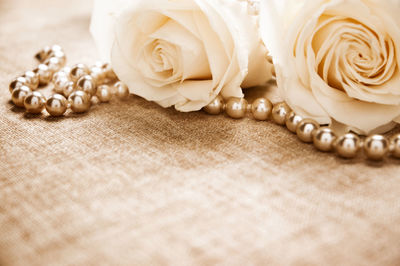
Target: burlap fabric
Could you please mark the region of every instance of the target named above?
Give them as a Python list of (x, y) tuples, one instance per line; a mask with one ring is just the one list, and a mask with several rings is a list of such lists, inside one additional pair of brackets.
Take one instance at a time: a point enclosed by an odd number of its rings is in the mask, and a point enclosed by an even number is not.
[(184, 114), (168, 109), (164, 109), (133, 95), (127, 102), (98, 105), (85, 115), (70, 115), (60, 119), (26, 116), (9, 102), (8, 83), (14, 76), (35, 65), (32, 55), (45, 44), (59, 43), (64, 47), (71, 63), (94, 63), (96, 51), (88, 31), (91, 6), (90, 1), (14, 0), (0, 0), (0, 164), (0, 265), (380, 265), (400, 265), (400, 162), (389, 159), (383, 165), (367, 163), (361, 158), (353, 161), (344, 161), (331, 155), (316, 152), (313, 147), (301, 143), (283, 128), (268, 122), (257, 122), (251, 119), (234, 121), (222, 116), (212, 117), (201, 112)]

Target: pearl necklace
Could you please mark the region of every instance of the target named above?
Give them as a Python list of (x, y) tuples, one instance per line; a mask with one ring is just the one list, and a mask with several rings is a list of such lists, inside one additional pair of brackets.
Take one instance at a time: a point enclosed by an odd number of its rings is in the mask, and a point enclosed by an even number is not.
[[(93, 103), (100, 102), (104, 103), (110, 101), (113, 95), (122, 100), (129, 98), (129, 92), (128, 87), (118, 80), (110, 65), (106, 63), (97, 63), (90, 68), (83, 64), (78, 64), (72, 67), (65, 67), (66, 63), (66, 56), (62, 48), (56, 45), (46, 47), (37, 53), (35, 57), (40, 63), (34, 70), (25, 72), (22, 76), (18, 77), (11, 82), (9, 86), (12, 102), (18, 107), (25, 108), (28, 114), (40, 114), (45, 108), (49, 115), (55, 117), (64, 115), (68, 109), (75, 113), (83, 113), (88, 111)], [(46, 99), (40, 92), (36, 91), (38, 88), (47, 86), (53, 82), (55, 94)]]
[[(113, 95), (122, 100), (127, 99), (129, 95), (128, 87), (118, 80), (110, 65), (106, 63), (97, 63), (90, 68), (83, 64), (77, 64), (71, 68), (65, 67), (66, 57), (62, 48), (57, 45), (46, 47), (34, 56), (40, 63), (36, 69), (26, 72), (12, 81), (9, 86), (12, 102), (18, 107), (25, 108), (29, 114), (41, 114), (44, 109), (53, 117), (65, 115), (68, 109), (75, 113), (83, 113), (89, 110), (92, 103), (101, 102), (109, 102)], [(316, 149), (323, 152), (336, 152), (340, 157), (349, 159), (355, 158), (362, 149), (369, 160), (379, 161), (390, 155), (394, 158), (400, 159), (400, 134), (396, 134), (389, 141), (384, 135), (371, 135), (362, 140), (359, 136), (353, 133), (349, 133), (339, 136), (329, 127), (322, 127), (315, 121), (311, 119), (304, 119), (292, 111), (287, 104), (283, 102), (273, 105), (267, 98), (258, 98), (251, 105), (243, 98), (230, 98), (226, 102), (220, 95), (202, 110), (211, 115), (218, 115), (225, 111), (228, 116), (235, 119), (244, 118), (248, 113), (252, 114), (253, 118), (259, 121), (273, 120), (278, 125), (286, 126), (288, 130), (296, 134), (301, 141), (307, 143), (313, 143)], [(55, 93), (47, 99), (36, 89), (54, 83)], [(267, 56), (268, 60), (272, 63), (272, 58)]]
[(286, 126), (288, 130), (296, 134), (301, 141), (307, 143), (313, 143), (316, 149), (322, 152), (335, 152), (341, 157), (347, 159), (355, 158), (362, 149), (369, 160), (380, 161), (389, 155), (400, 160), (400, 134), (397, 134), (389, 140), (383, 135), (373, 135), (366, 137), (364, 141), (357, 135), (353, 133), (349, 133), (339, 136), (329, 127), (322, 127), (315, 121), (311, 119), (304, 119), (292, 111), (286, 103), (280, 103), (273, 105), (267, 98), (258, 98), (251, 105), (243, 98), (231, 98), (226, 102), (219, 96), (207, 106), (202, 109), (207, 113), (213, 115), (221, 114), (225, 111), (228, 116), (235, 119), (244, 118), (248, 112), (252, 114), (253, 118), (259, 121), (263, 121), (271, 119), (277, 124), (282, 126)]

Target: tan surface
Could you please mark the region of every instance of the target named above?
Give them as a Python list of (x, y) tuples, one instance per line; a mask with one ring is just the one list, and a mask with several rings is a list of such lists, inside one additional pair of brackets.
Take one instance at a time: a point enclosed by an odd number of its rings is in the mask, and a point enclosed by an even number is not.
[(369, 165), (361, 159), (348, 162), (317, 152), (310, 146), (299, 143), (295, 137), (282, 128), (271, 123), (259, 123), (249, 119), (234, 122), (222, 116), (211, 117), (201, 113), (183, 114), (164, 109), (133, 96), (124, 104), (115, 103), (94, 107), (87, 115), (67, 117), (63, 119), (28, 118), (9, 104), (8, 81), (18, 73), (34, 66), (32, 55), (37, 49), (47, 44), (58, 43), (64, 47), (72, 64), (81, 61), (88, 63), (95, 61), (96, 53), (88, 32), (90, 3), (78, 1), (31, 1), (1, 0), (0, 5), (0, 172), (0, 265), (214, 265), (400, 265), (400, 163), (389, 159), (384, 166)]

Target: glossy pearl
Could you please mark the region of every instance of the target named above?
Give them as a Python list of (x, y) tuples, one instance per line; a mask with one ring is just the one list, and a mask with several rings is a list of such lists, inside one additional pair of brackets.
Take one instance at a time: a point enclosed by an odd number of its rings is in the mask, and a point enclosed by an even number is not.
[(26, 80), (27, 81), (26, 85), (32, 89), (30, 90), (36, 90), (38, 88), (39, 84), (39, 78), (38, 74), (32, 71), (26, 71), (23, 76)]
[(25, 97), (31, 93), (32, 92), (30, 88), (26, 86), (21, 86), (21, 87), (14, 89), (12, 93), (12, 101), (16, 106), (20, 107), (24, 107), (24, 103)]
[(23, 86), (27, 86), (30, 87), (27, 84), (28, 82), (26, 78), (24, 77), (19, 77), (15, 79), (9, 84), (9, 90), (11, 94), (15, 88), (16, 89), (19, 88)]
[(349, 159), (354, 158), (356, 157), (359, 151), (360, 147), (360, 138), (356, 135), (352, 133), (348, 133), (338, 138), (335, 142), (335, 148), (339, 156)]
[(46, 101), (43, 95), (39, 92), (36, 91), (26, 96), (24, 100), (24, 105), (27, 112), (33, 114), (37, 114), (41, 113), (45, 106), (45, 103)]
[(248, 101), (243, 98), (231, 98), (227, 101), (226, 108), (226, 112), (228, 116), (235, 119), (239, 119), (245, 117), (247, 110), (248, 103), (246, 102)]
[(59, 62), (62, 66), (65, 66), (67, 59), (66, 61), (66, 56), (64, 52), (61, 50), (59, 51), (55, 51), (52, 53), (52, 57), (58, 58)]
[(65, 63), (66, 62), (61, 59), (57, 57), (52, 57), (48, 59), (45, 64), (47, 65), (50, 71), (54, 73), (58, 71), (64, 66)]
[(54, 85), (54, 91), (57, 93), (62, 94), (64, 89), (68, 84), (70, 81), (68, 76), (66, 73), (62, 72), (58, 71), (60, 72), (55, 73), (52, 80)]
[(279, 103), (275, 105), (274, 106), (272, 110), (272, 118), (274, 122), (280, 125), (285, 125), (286, 123), (286, 118), (287, 114), (291, 111), (289, 106), (285, 103)]
[(47, 85), (51, 82), (53, 73), (46, 64), (39, 64), (37, 68), (33, 71), (38, 74), (39, 78), (39, 85), (43, 86)]
[(63, 48), (59, 45), (55, 44), (51, 46), (51, 51), (54, 52), (59, 51), (63, 51)]
[(129, 89), (125, 84), (121, 82), (116, 82), (114, 86), (115, 94), (120, 100), (126, 100), (129, 98), (130, 92), (129, 94)]
[(62, 70), (61, 68), (59, 72), (63, 72), (64, 73), (69, 77), (70, 73), (72, 68), (68, 66), (63, 67)]
[(90, 97), (86, 92), (82, 91), (75, 91), (69, 96), (68, 101), (70, 102), (72, 111), (76, 113), (82, 113), (87, 112), (90, 108), (91, 104)]
[(105, 76), (108, 81), (109, 82), (113, 82), (118, 80), (118, 79), (110, 64), (108, 63), (96, 62), (95, 66), (100, 67), (103, 71), (105, 74)]
[(104, 83), (106, 78), (106, 74), (100, 67), (96, 66), (92, 66), (90, 69), (90, 74), (95, 81), (97, 85), (100, 85)]
[(42, 63), (43, 62), (49, 57), (52, 51), (51, 47), (50, 46), (46, 46), (37, 53), (36, 53), (35, 57), (38, 61)]
[(368, 159), (373, 160), (380, 161), (378, 160), (383, 160), (389, 151), (389, 143), (387, 139), (384, 136), (380, 135), (373, 135), (366, 138), (364, 144), (364, 152)]
[(399, 158), (400, 160), (400, 134), (397, 134), (393, 136), (390, 141), (390, 145), (391, 155), (395, 158)]
[(251, 109), (254, 119), (261, 121), (263, 121), (267, 120), (270, 115), (272, 111), (272, 103), (268, 100), (264, 98), (257, 98), (252, 104)]
[(47, 46), (40, 50), (35, 56), (35, 57), (38, 61), (42, 63), (52, 56), (56, 53), (59, 52), (63, 52), (63, 50), (61, 46), (57, 45), (53, 45), (51, 46)]
[(97, 91), (96, 95), (99, 100), (103, 103), (108, 102), (110, 101), (112, 96), (110, 88), (108, 85), (102, 85), (97, 88)]
[(290, 132), (291, 131), (292, 133), (296, 133), (297, 129), (298, 126), (303, 119), (303, 118), (292, 111), (290, 111), (286, 116), (286, 126)]
[(108, 69), (110, 70), (105, 70), (106, 75), (106, 79), (107, 78), (109, 82), (114, 82), (118, 80), (118, 78), (116, 74), (113, 69)]
[(70, 74), (70, 78), (73, 82), (77, 82), (82, 76), (90, 74), (87, 66), (83, 64), (77, 64), (71, 68)]
[(95, 82), (91, 75), (84, 75), (77, 81), (76, 86), (76, 90), (79, 90), (84, 91), (90, 95), (91, 96), (95, 95), (97, 91), (97, 87)]
[(55, 94), (48, 98), (48, 99), (46, 102), (45, 106), (48, 113), (52, 116), (61, 116), (65, 113), (67, 109), (68, 103), (66, 99), (63, 95), (59, 94)]
[(217, 96), (215, 99), (202, 109), (208, 114), (213, 115), (217, 115), (222, 113), (224, 109), (224, 101), (222, 97), (221, 96)]
[(298, 124), (296, 132), (299, 139), (304, 142), (307, 143), (312, 143), (313, 141), (313, 135), (315, 131), (319, 128), (319, 124), (315, 121), (311, 119), (304, 119)]
[(70, 81), (69, 81), (63, 89), (63, 93), (62, 93), (65, 97), (69, 97), (75, 90), (75, 86), (74, 82)]
[(313, 135), (313, 142), (315, 147), (320, 151), (325, 152), (329, 152), (333, 151), (334, 147), (334, 143), (336, 139), (336, 136), (332, 129), (328, 127), (322, 127), (315, 131)]
[(69, 74), (64, 71), (64, 68), (59, 71), (55, 73), (54, 74), (52, 80), (54, 82), (58, 81), (57, 80), (57, 79), (64, 78), (69, 78)]

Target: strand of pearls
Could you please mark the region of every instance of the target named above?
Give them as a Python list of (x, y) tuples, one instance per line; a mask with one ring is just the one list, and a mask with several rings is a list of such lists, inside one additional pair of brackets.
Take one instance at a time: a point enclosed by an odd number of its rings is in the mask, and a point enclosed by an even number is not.
[[(47, 46), (38, 52), (34, 57), (39, 61), (39, 65), (32, 71), (28, 71), (13, 80), (9, 86), (12, 102), (18, 107), (25, 108), (26, 112), (33, 114), (40, 114), (45, 108), (50, 116), (63, 116), (69, 108), (76, 113), (83, 113), (88, 111), (93, 103), (101, 101), (103, 103), (110, 101), (113, 95), (122, 100), (127, 99), (129, 95), (128, 87), (119, 81), (109, 64), (99, 62), (89, 68), (83, 64), (77, 64), (71, 67), (65, 67), (67, 61), (66, 56), (62, 48), (56, 44), (52, 46)], [(47, 86), (52, 83), (54, 85), (53, 89), (55, 93), (46, 99), (37, 89)]]
[(280, 103), (273, 105), (267, 98), (258, 98), (251, 105), (243, 98), (231, 98), (226, 102), (219, 96), (203, 109), (207, 113), (213, 115), (217, 115), (224, 112), (230, 117), (236, 119), (244, 118), (248, 113), (252, 114), (253, 118), (260, 121), (264, 121), (270, 119), (279, 125), (286, 126), (288, 130), (296, 134), (301, 141), (307, 143), (313, 143), (316, 149), (322, 152), (336, 152), (341, 158), (351, 159), (357, 157), (362, 149), (369, 160), (378, 161), (382, 160), (388, 156), (392, 156), (393, 158), (400, 159), (400, 134), (393, 136), (390, 140), (382, 135), (372, 135), (367, 137), (363, 140), (357, 135), (353, 133), (349, 133), (339, 136), (329, 127), (321, 127), (316, 121), (309, 119), (304, 119), (292, 111), (286, 103)]
[[(83, 64), (77, 64), (72, 67), (66, 67), (66, 57), (62, 48), (58, 44), (44, 48), (35, 55), (40, 64), (32, 71), (28, 71), (13, 80), (9, 85), (12, 101), (17, 107), (25, 108), (27, 113), (40, 114), (45, 108), (50, 116), (63, 116), (69, 108), (74, 113), (84, 113), (90, 109), (92, 102), (109, 102), (113, 95), (122, 100), (129, 98), (129, 91), (126, 85), (118, 80), (110, 65), (106, 63), (97, 63), (89, 68)], [(362, 149), (367, 158), (371, 160), (379, 161), (389, 156), (400, 160), (400, 133), (389, 139), (382, 135), (372, 135), (362, 139), (354, 133), (349, 133), (339, 136), (329, 127), (321, 127), (317, 122), (310, 119), (304, 119), (292, 111), (286, 103), (279, 103), (274, 105), (266, 98), (258, 98), (250, 105), (244, 98), (231, 98), (226, 102), (219, 96), (203, 109), (207, 114), (216, 115), (225, 112), (230, 118), (239, 119), (251, 113), (255, 120), (264, 121), (270, 119), (279, 125), (286, 126), (288, 130), (296, 134), (300, 140), (306, 143), (313, 143), (318, 150), (324, 152), (336, 152), (341, 158), (356, 158)], [(37, 89), (48, 85), (53, 82), (55, 94), (46, 99)], [(267, 55), (267, 59), (272, 63), (272, 57)]]

